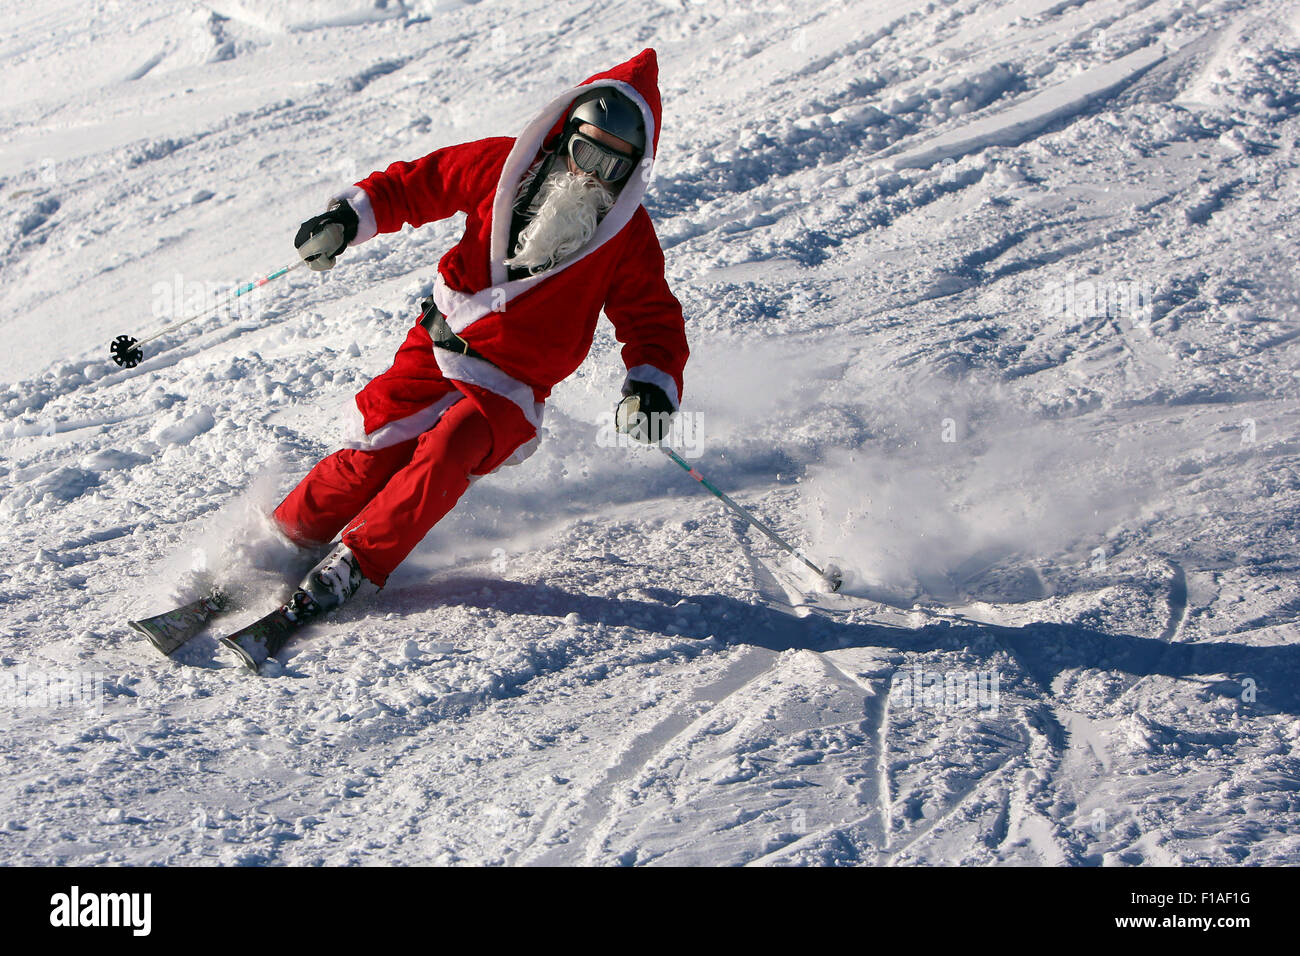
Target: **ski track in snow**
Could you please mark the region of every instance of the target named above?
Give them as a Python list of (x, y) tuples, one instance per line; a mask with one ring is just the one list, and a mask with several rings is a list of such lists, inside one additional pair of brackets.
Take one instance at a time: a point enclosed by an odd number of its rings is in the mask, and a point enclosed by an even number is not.
[[(737, 0), (625, 5), (243, 0), (178, 7), (152, 0), (86, 15), (74, 2), (7, 6), (0, 150), (0, 311), (13, 344), (0, 394), (0, 671), (6, 789), (0, 801), (0, 861), (8, 864), (993, 865), (1293, 864), (1300, 861), (1300, 590), (1296, 583), (1300, 476), (1297, 254), (1300, 15), (1280, 0), (870, 3), (757, 6)], [(114, 335), (145, 335), (294, 259), (288, 238), (339, 186), (448, 142), (514, 132), (540, 99), (649, 45), (659, 49), (665, 114), (661, 159), (648, 198), (692, 340), (684, 409), (701, 415), (700, 470), (818, 559), (833, 557), (851, 573), (842, 595), (821, 594), (763, 538), (653, 454), (599, 446), (596, 425), (622, 381), (617, 342), (603, 323), (588, 360), (548, 403), (544, 444), (526, 464), (480, 481), (392, 579), (296, 639), (254, 680), (219, 653), (215, 637), (271, 605), (289, 570), (251, 521), (338, 441), (351, 394), (391, 361), (458, 223), (438, 223), (351, 249), (327, 275), (296, 272), (148, 346), (138, 368), (121, 371), (103, 358)], [(124, 625), (229, 574), (243, 606), (166, 661)], [(49, 699), (49, 679), (90, 679), (88, 700)], [(971, 707), (933, 688), (979, 686), (997, 691)]]

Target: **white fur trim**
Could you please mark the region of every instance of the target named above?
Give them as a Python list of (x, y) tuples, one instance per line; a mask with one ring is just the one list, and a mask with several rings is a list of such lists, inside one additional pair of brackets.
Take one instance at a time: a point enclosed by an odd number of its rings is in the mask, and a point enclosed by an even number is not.
[(433, 347), (436, 363), (446, 378), (477, 386), (501, 396), (515, 404), (528, 422), (536, 428), (541, 426), (544, 408), (543, 403), (536, 402), (531, 387), (513, 377), (489, 362), (445, 349)]
[(355, 187), (331, 197), (330, 203), (339, 200), (346, 200), (358, 216), (358, 227), (357, 234), (349, 244), (350, 248), (365, 242), (377, 235), (377, 227), (373, 208), (367, 193), (359, 187)]
[(343, 415), (343, 440), (342, 447), (359, 449), (369, 447), (368, 439), (365, 433), (364, 418), (354, 400), (348, 402)]
[(678, 408), (680, 400), (676, 383), (671, 375), (651, 365), (643, 364), (629, 369), (623, 385), (631, 381), (646, 382), (657, 386), (663, 390), (668, 398), (675, 412)]
[[(364, 420), (354, 403), (350, 403), (349, 410), (345, 415), (345, 441), (341, 447), (362, 450), (376, 450), (388, 447), (417, 436), (435, 426), (447, 409), (465, 397), (463, 393), (457, 391), (449, 394), (430, 406), (412, 415), (382, 427), (367, 437), (364, 432)], [(539, 446), (542, 437), (538, 434), (518, 448), (495, 468), (492, 473), (503, 467), (517, 466), (533, 454)], [(469, 475), (471, 483), (485, 476), (479, 475)]]
[(447, 285), (441, 271), (437, 270), (432, 294), (437, 307), (444, 317), (453, 314), (458, 308), (462, 308), (472, 297), (467, 294), (453, 289)]
[(458, 391), (453, 391), (433, 404), (413, 414), (385, 425), (359, 440), (350, 440), (343, 447), (365, 450), (376, 450), (398, 444), (418, 436), (436, 425), (446, 410), (465, 396)]
[(519, 446), (512, 454), (503, 461), (498, 467), (512, 467), (520, 464), (534, 453), (540, 444), (541, 439), (540, 435), (535, 435), (533, 438)]
[[(488, 474), (494, 474), (502, 468), (516, 466), (520, 464), (534, 453), (539, 445), (541, 438), (539, 434), (521, 445), (509, 456)], [(472, 483), (485, 475), (470, 474), (468, 480)]]

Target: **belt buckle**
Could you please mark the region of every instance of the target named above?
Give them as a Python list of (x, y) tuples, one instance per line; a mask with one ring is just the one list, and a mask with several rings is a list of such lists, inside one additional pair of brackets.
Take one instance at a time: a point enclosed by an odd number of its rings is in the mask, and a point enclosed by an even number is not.
[(432, 337), (434, 332), (438, 332), (440, 337), (434, 339), (433, 344), (438, 347), (460, 354), (468, 356), (472, 350), (468, 342), (452, 330), (446, 321), (446, 317), (437, 306), (431, 303), (421, 322)]

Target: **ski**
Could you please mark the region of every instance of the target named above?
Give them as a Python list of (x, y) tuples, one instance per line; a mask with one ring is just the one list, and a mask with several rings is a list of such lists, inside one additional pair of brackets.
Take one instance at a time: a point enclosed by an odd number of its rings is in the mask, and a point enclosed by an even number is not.
[(128, 625), (145, 636), (162, 653), (169, 656), (202, 630), (209, 620), (227, 609), (227, 597), (219, 586), (214, 586), (208, 594), (188, 604), (146, 619), (128, 621)]
[(293, 613), (292, 604), (286, 604), (243, 628), (221, 639), (220, 643), (234, 652), (249, 671), (256, 674), (262, 664), (279, 650), (298, 629), (308, 622), (308, 617)]

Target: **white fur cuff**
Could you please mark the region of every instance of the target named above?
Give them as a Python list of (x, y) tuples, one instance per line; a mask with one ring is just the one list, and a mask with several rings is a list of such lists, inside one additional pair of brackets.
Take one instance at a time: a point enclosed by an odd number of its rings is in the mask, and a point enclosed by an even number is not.
[(628, 370), (624, 385), (631, 381), (636, 381), (648, 383), (655, 385), (662, 389), (668, 398), (675, 412), (679, 407), (680, 399), (675, 380), (669, 375), (656, 367), (647, 364), (633, 367)]
[(356, 246), (374, 237), (377, 233), (377, 227), (373, 208), (367, 194), (359, 187), (355, 187), (331, 197), (330, 202), (338, 200), (346, 200), (358, 216), (358, 226), (356, 235), (348, 246)]

